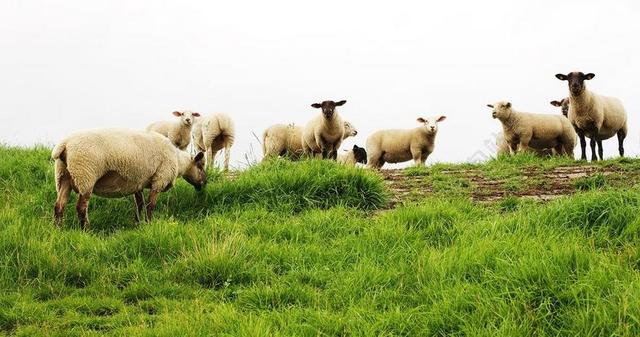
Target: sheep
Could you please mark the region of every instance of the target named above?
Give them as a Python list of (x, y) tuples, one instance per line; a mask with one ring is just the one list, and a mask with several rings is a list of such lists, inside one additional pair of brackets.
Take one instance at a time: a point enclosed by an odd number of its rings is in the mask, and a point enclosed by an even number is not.
[(322, 109), (322, 114), (308, 122), (303, 131), (303, 150), (305, 154), (314, 157), (320, 153), (323, 159), (329, 158), (335, 160), (337, 156), (337, 150), (340, 146), (344, 137), (344, 124), (341, 118), (336, 111), (336, 107), (344, 105), (346, 100), (336, 102), (328, 100), (321, 103), (315, 103), (310, 106)]
[(550, 104), (557, 107), (561, 107), (562, 114), (566, 117), (568, 118), (568, 114), (570, 103), (570, 99), (571, 98), (567, 97), (560, 100), (561, 101), (554, 100), (550, 102)]
[(148, 131), (154, 131), (168, 137), (175, 146), (182, 150), (185, 150), (191, 141), (191, 131), (195, 118), (200, 117), (200, 114), (196, 112), (186, 111), (173, 111), (173, 116), (180, 117), (180, 121), (176, 122), (163, 121), (150, 124), (146, 129)]
[(225, 150), (224, 165), (224, 171), (228, 171), (230, 156), (230, 149), (234, 142), (235, 136), (235, 131), (234, 124), (230, 117), (225, 114), (219, 113), (202, 118), (194, 127), (193, 133), (195, 146), (198, 151), (206, 152), (206, 167), (210, 167), (214, 165), (214, 160), (217, 153), (223, 149)]
[(572, 156), (576, 141), (575, 131), (567, 119), (563, 116), (527, 113), (514, 110), (510, 102), (498, 102), (494, 104), (487, 104), (487, 106), (493, 109), (492, 116), (495, 119), (499, 119), (502, 124), (504, 137), (509, 146), (511, 153), (533, 149), (534, 151), (546, 149), (555, 149), (558, 154), (563, 155)]
[(417, 121), (422, 124), (420, 127), (409, 129), (390, 129), (377, 131), (368, 137), (366, 143), (366, 148), (369, 168), (380, 169), (386, 163), (395, 163), (407, 161), (413, 159), (416, 166), (422, 166), (434, 149), (435, 139), (438, 129), (438, 123), (444, 121), (447, 116), (440, 116), (425, 118), (417, 118)]
[[(590, 138), (590, 145), (592, 153), (592, 161), (597, 161), (599, 156), (600, 160), (603, 160), (603, 156), (602, 141), (617, 135), (618, 141), (619, 156), (624, 157), (624, 140), (627, 134), (627, 117), (626, 112), (620, 100), (612, 97), (603, 96), (586, 89), (585, 80), (590, 80), (596, 76), (592, 73), (583, 74), (585, 73), (575, 71), (566, 75), (562, 74), (556, 74), (556, 78), (563, 81), (568, 81), (569, 93), (570, 91), (568, 117), (572, 125), (573, 125), (580, 140), (581, 150), (581, 159), (586, 161), (586, 142), (585, 137)], [(596, 143), (598, 147), (598, 155), (596, 155)]]
[(358, 163), (367, 164), (367, 153), (365, 149), (356, 145), (355, 144), (351, 150), (345, 150), (345, 153), (339, 155), (336, 161), (340, 164), (351, 166), (355, 166)]
[[(263, 133), (262, 143), (264, 159), (276, 156), (286, 156), (290, 159), (295, 160), (299, 159), (303, 153), (302, 139), (303, 129), (302, 127), (291, 124), (287, 125), (281, 124), (277, 124), (269, 127)], [(349, 121), (344, 121), (344, 127), (345, 131), (343, 136), (343, 140), (349, 137), (353, 137), (357, 135), (357, 130)]]
[[(511, 152), (509, 145), (505, 139), (504, 133), (500, 133), (496, 138), (497, 154), (498, 156), (505, 155), (509, 155)], [(547, 157), (552, 155), (555, 153), (549, 149), (532, 149), (537, 156), (542, 157)]]
[(76, 208), (82, 228), (88, 230), (89, 226), (87, 211), (89, 199), (92, 194), (110, 198), (122, 197), (133, 194), (136, 205), (136, 221), (140, 221), (140, 215), (144, 204), (143, 189), (150, 189), (146, 213), (146, 221), (151, 221), (159, 193), (167, 190), (173, 186), (177, 177), (181, 176), (198, 190), (206, 184), (206, 174), (204, 170), (204, 153), (200, 152), (194, 157), (174, 146), (169, 139), (155, 132), (120, 129), (96, 129), (78, 132), (67, 137), (55, 146), (50, 156), (55, 162), (55, 176), (57, 196), (54, 208), (54, 223), (59, 227), (62, 223), (64, 209), (69, 199), (71, 190), (75, 191), (79, 196)]

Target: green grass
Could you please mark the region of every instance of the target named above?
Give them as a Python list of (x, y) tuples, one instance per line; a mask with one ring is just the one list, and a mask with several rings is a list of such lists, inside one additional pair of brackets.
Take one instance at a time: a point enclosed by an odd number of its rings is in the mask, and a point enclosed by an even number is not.
[[(47, 149), (0, 148), (0, 317), (0, 335), (41, 336), (89, 336), (94, 335), (135, 336), (216, 335), (239, 336), (428, 336), (634, 336), (640, 334), (640, 191), (634, 188), (587, 188), (582, 192), (543, 205), (511, 197), (494, 204), (472, 204), (466, 196), (468, 186), (456, 179), (447, 182), (443, 164), (437, 172), (444, 190), (450, 182), (459, 189), (450, 195), (426, 196), (415, 204), (381, 212), (387, 197), (380, 177), (370, 172), (317, 161), (298, 162), (274, 161), (251, 168), (230, 182), (220, 177), (199, 194), (183, 182), (163, 195), (154, 222), (134, 225), (132, 199), (92, 199), (89, 213), (94, 229), (90, 232), (79, 231), (73, 205), (68, 206), (66, 223), (61, 230), (52, 226), (51, 214), (55, 193)], [(521, 165), (551, 166), (565, 162), (535, 164), (534, 158), (513, 158), (476, 166), (480, 170), (514, 170)], [(636, 165), (633, 161), (614, 165)]]

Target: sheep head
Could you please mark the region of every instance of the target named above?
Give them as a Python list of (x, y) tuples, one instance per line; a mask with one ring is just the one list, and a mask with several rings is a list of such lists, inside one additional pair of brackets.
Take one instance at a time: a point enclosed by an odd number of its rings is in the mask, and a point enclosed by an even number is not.
[(184, 111), (175, 111), (174, 110), (173, 115), (177, 117), (180, 117), (181, 121), (182, 124), (186, 126), (190, 126), (193, 124), (194, 120), (196, 117), (200, 117), (200, 115), (198, 112), (194, 112), (187, 110)]
[(584, 74), (583, 72), (574, 71), (566, 75), (562, 74), (557, 74), (555, 75), (559, 80), (568, 81), (569, 89), (572, 95), (576, 96), (581, 94), (585, 90), (585, 86), (584, 81), (586, 80), (590, 80), (595, 77), (595, 74), (591, 73)]
[(424, 127), (428, 134), (433, 134), (437, 133), (438, 127), (438, 123), (446, 119), (446, 116), (442, 115), (438, 116), (434, 116), (426, 118), (421, 117), (417, 118), (418, 122), (423, 124)]
[(204, 156), (204, 152), (200, 152), (192, 158), (190, 163), (187, 169), (183, 174), (183, 178), (197, 190), (201, 190), (204, 185), (206, 185), (206, 176)]
[(512, 106), (510, 102), (507, 102), (502, 101), (492, 104), (487, 104), (487, 106), (493, 109), (492, 113), (492, 117), (495, 119), (504, 119), (508, 118), (511, 114), (512, 110)]
[(346, 100), (343, 100), (336, 102), (330, 100), (328, 101), (324, 101), (321, 103), (315, 103), (311, 105), (314, 108), (320, 108), (322, 109), (322, 113), (326, 119), (330, 119), (334, 117), (336, 107), (344, 105), (346, 102)]

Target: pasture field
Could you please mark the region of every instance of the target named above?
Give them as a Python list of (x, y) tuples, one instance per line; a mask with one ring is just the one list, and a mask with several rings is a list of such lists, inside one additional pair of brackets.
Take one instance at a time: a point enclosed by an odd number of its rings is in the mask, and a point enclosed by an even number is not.
[[(210, 171), (210, 183), (198, 193), (183, 181), (160, 197), (153, 222), (135, 224), (133, 198), (115, 199), (92, 198), (89, 209), (92, 231), (80, 231), (74, 208), (75, 194), (67, 207), (63, 228), (54, 228), (52, 216), (55, 191), (48, 148), (22, 149), (4, 146), (0, 148), (0, 335), (33, 336), (582, 336), (639, 336), (640, 330), (640, 190), (637, 185), (640, 159), (616, 159), (595, 164), (520, 155), (479, 164), (441, 165), (380, 173), (345, 167), (326, 161), (271, 161), (228, 176)], [(549, 198), (536, 198), (537, 191), (552, 191)]]

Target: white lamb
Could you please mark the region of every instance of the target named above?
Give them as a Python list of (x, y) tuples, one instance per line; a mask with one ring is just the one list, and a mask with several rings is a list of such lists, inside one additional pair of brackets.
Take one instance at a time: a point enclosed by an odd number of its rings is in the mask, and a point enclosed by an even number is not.
[[(592, 152), (592, 161), (598, 160), (598, 156), (602, 161), (603, 157), (602, 141), (617, 135), (618, 141), (618, 147), (620, 156), (624, 156), (624, 140), (627, 134), (627, 114), (620, 100), (612, 97), (603, 96), (586, 89), (585, 80), (590, 80), (596, 76), (592, 73), (572, 72), (566, 75), (562, 74), (555, 74), (558, 79), (568, 81), (569, 90), (570, 94), (569, 98), (570, 102), (569, 107), (568, 117), (580, 139), (581, 149), (581, 159), (586, 161), (586, 142), (585, 137), (590, 138), (590, 145)], [(596, 154), (596, 143), (598, 147), (598, 154)]]
[(337, 152), (341, 144), (344, 137), (344, 125), (343, 121), (336, 111), (336, 107), (344, 105), (347, 100), (343, 100), (338, 102), (330, 101), (324, 101), (321, 103), (313, 103), (312, 107), (322, 109), (322, 114), (308, 122), (303, 131), (303, 150), (305, 154), (311, 157), (315, 157), (321, 153), (323, 159), (328, 158), (336, 160)]
[(173, 115), (180, 118), (180, 120), (175, 122), (165, 121), (156, 122), (151, 124), (147, 127), (147, 130), (156, 132), (168, 137), (175, 146), (182, 150), (185, 150), (191, 141), (191, 130), (195, 119), (201, 115), (197, 112), (193, 112), (186, 110), (188, 111), (174, 111)]
[(435, 139), (438, 129), (438, 123), (446, 119), (446, 116), (436, 116), (438, 117), (420, 118), (416, 120), (423, 125), (412, 129), (399, 129), (381, 130), (376, 132), (369, 136), (366, 142), (366, 149), (368, 157), (368, 167), (378, 169), (382, 167), (385, 163), (397, 163), (407, 161), (413, 159), (417, 166), (423, 165), (434, 149)]
[(213, 166), (216, 154), (223, 148), (225, 152), (224, 163), (224, 170), (228, 172), (230, 156), (230, 149), (234, 142), (235, 134), (234, 124), (230, 117), (226, 114), (218, 113), (202, 118), (200, 122), (196, 123), (193, 130), (194, 142), (197, 150), (206, 152), (207, 156), (207, 167)]
[(98, 129), (79, 132), (67, 137), (54, 147), (51, 157), (55, 162), (55, 173), (57, 198), (54, 209), (55, 224), (59, 226), (62, 222), (64, 209), (69, 199), (71, 189), (80, 195), (76, 207), (82, 228), (89, 229), (87, 210), (89, 199), (92, 194), (112, 198), (134, 194), (136, 205), (136, 220), (139, 221), (144, 203), (143, 196), (143, 189), (150, 189), (147, 210), (147, 221), (151, 220), (159, 193), (167, 190), (173, 186), (177, 177), (181, 176), (198, 190), (206, 183), (206, 175), (204, 169), (204, 153), (199, 153), (194, 157), (176, 148), (166, 137), (154, 132), (119, 129)]
[[(266, 129), (263, 134), (263, 143), (262, 141), (264, 159), (277, 156), (287, 156), (289, 159), (296, 160), (302, 156), (303, 152), (302, 140), (303, 128), (292, 124), (287, 125), (283, 124), (275, 124)], [(343, 139), (357, 135), (357, 129), (349, 122), (344, 120), (344, 126), (345, 130)]]
[(493, 108), (492, 117), (499, 119), (502, 124), (504, 137), (509, 146), (511, 153), (533, 149), (534, 152), (547, 149), (548, 151), (555, 150), (557, 154), (572, 156), (576, 141), (576, 137), (573, 128), (569, 122), (564, 116), (558, 115), (537, 114), (514, 111), (510, 102), (498, 102), (494, 104), (488, 104), (489, 107)]

